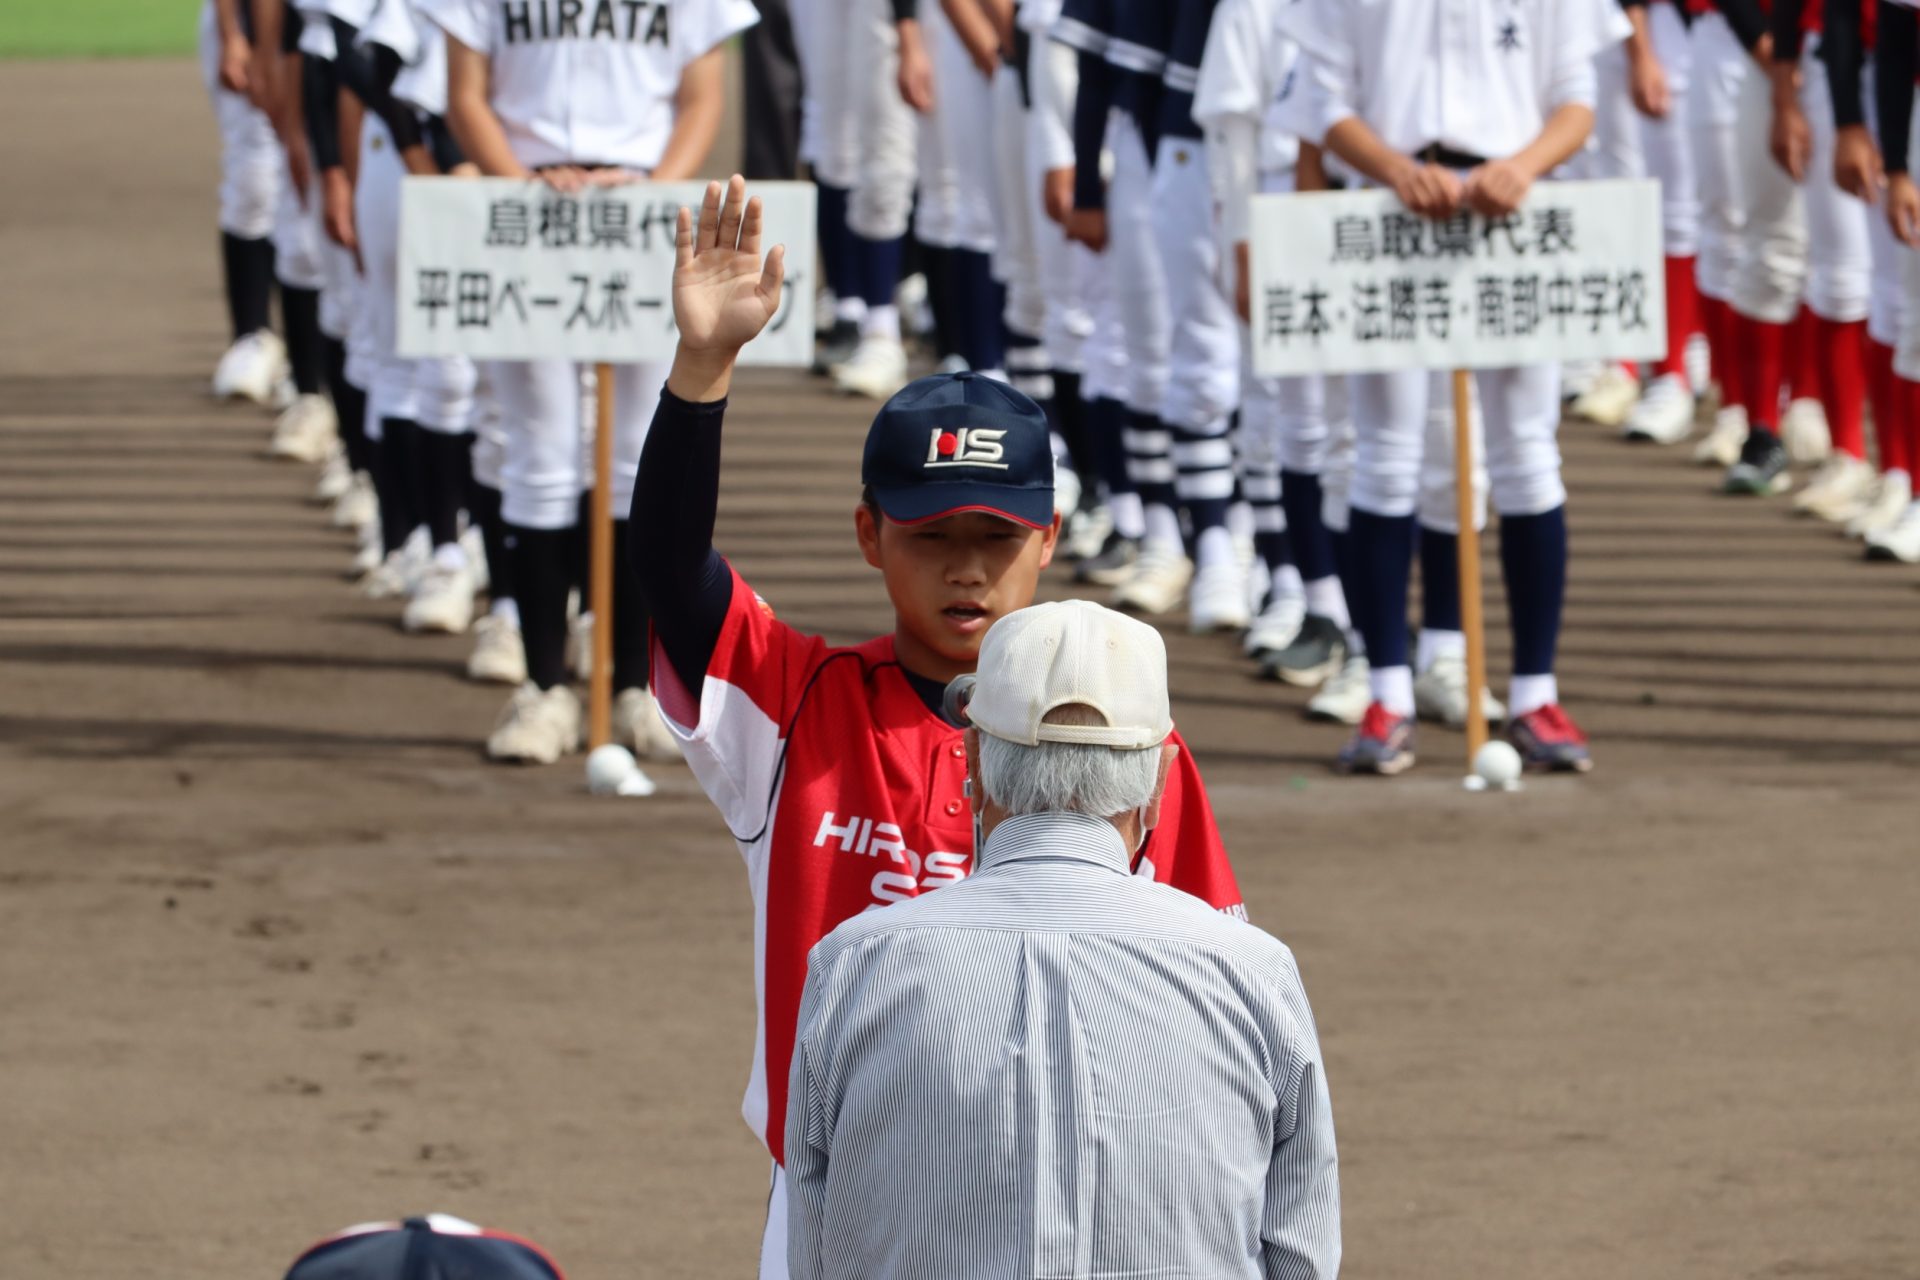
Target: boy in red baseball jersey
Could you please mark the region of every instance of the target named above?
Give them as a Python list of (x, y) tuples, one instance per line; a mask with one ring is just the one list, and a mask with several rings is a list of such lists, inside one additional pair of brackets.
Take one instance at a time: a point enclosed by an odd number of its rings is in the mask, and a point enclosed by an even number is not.
[[(861, 552), (883, 574), (897, 617), (895, 633), (843, 649), (784, 625), (711, 546), (720, 470), (720, 430), (735, 357), (777, 310), (783, 274), (783, 249), (761, 255), (761, 212), (736, 176), (726, 192), (710, 184), (694, 237), (688, 213), (680, 215), (673, 303), (681, 341), (642, 456), (629, 529), (653, 628), (654, 688), (698, 779), (719, 808), (746, 860), (754, 906), (759, 1029), (744, 1115), (777, 1162), (761, 1274), (785, 1275), (784, 1197), (780, 1176), (786, 1081), (808, 951), (842, 920), (963, 878), (972, 868), (973, 841), (961, 728), (942, 709), (946, 684), (973, 669), (981, 639), (994, 620), (1029, 603), (1058, 538), (1047, 421), (1037, 405), (1002, 383), (965, 373), (912, 382), (881, 409), (865, 443), (863, 500), (854, 515)], [(1141, 851), (1136, 870), (1239, 915), (1245, 913), (1198, 774), (1184, 750), (1170, 779), (1161, 824)]]

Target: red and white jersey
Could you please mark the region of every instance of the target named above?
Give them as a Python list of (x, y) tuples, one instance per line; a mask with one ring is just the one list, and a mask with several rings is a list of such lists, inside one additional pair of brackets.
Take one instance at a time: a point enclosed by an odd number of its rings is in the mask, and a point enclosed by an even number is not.
[[(930, 710), (895, 657), (891, 635), (840, 649), (781, 623), (736, 573), (730, 607), (697, 697), (683, 685), (657, 646), (653, 663), (655, 693), (665, 717), (682, 738), (687, 761), (730, 829), (747, 865), (754, 915), (758, 1028), (743, 1116), (778, 1162), (782, 1157), (789, 1066), (810, 949), (840, 923), (858, 914), (958, 881), (972, 869), (972, 815), (961, 790), (967, 772), (961, 732)], [(1244, 918), (1244, 906), (1190, 753), (1183, 749), (1168, 784), (1161, 820), (1144, 849), (1136, 870)]]

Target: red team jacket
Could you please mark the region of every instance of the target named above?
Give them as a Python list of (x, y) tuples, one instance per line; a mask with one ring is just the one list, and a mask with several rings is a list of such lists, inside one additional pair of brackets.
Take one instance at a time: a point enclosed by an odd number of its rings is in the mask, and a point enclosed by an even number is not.
[[(895, 659), (891, 635), (839, 649), (781, 623), (736, 573), (728, 613), (698, 693), (686, 689), (657, 647), (653, 664), (655, 693), (666, 716), (680, 729), (688, 763), (726, 821), (746, 862), (754, 911), (758, 1022), (754, 1060), (742, 1114), (778, 1162), (782, 1158), (789, 1065), (810, 949), (837, 925), (857, 914), (959, 881), (972, 870), (972, 819), (961, 789), (966, 773), (962, 733), (930, 710)], [(1177, 887), (1244, 919), (1244, 907), (1194, 762), (1183, 747), (1169, 781), (1161, 821), (1143, 850), (1136, 872)]]

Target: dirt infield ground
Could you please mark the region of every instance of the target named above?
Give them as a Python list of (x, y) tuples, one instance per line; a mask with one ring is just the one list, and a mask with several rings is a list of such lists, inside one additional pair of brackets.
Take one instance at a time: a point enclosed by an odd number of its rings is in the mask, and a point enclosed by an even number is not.
[[(502, 695), (461, 681), (462, 641), (407, 638), (339, 579), (348, 548), (303, 501), (310, 475), (258, 459), (265, 420), (203, 396), (223, 336), (215, 271), (213, 126), (188, 63), (4, 68), (0, 144), (0, 855), (0, 1275), (271, 1278), (312, 1237), (352, 1221), (441, 1208), (535, 1236), (579, 1279), (749, 1275), (760, 1225), (767, 1165), (735, 1112), (751, 1046), (750, 928), (739, 861), (682, 767), (650, 803), (590, 802), (578, 771), (487, 768), (476, 747)], [(1171, 634), (1178, 714), (1209, 782), (1255, 918), (1298, 950), (1325, 1038), (1343, 1156), (1348, 1274), (1358, 1277), (1920, 1277), (1920, 597), (1913, 573), (1865, 565), (1776, 505), (1717, 500), (1701, 472), (1570, 426), (1576, 552), (1563, 688), (1598, 743), (1599, 772), (1502, 798), (1461, 794), (1454, 736), (1430, 732), (1419, 771), (1392, 785), (1334, 779), (1324, 765), (1340, 734), (1300, 721), (1295, 696), (1249, 680), (1224, 641)], [(884, 625), (884, 599), (849, 545), (861, 411), (793, 375), (752, 377), (735, 402), (721, 541), (790, 620), (846, 639)]]

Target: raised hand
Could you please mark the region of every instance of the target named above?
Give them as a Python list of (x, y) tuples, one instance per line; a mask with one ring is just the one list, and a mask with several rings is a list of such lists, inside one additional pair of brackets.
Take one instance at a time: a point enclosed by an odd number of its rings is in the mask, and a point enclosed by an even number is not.
[(718, 181), (707, 184), (696, 235), (689, 210), (680, 210), (676, 233), (676, 263), (673, 280), (673, 309), (683, 351), (731, 356), (760, 333), (778, 310), (784, 275), (784, 246), (775, 246), (761, 261), (762, 205), (758, 199), (746, 199), (744, 178), (734, 175), (724, 189)]

